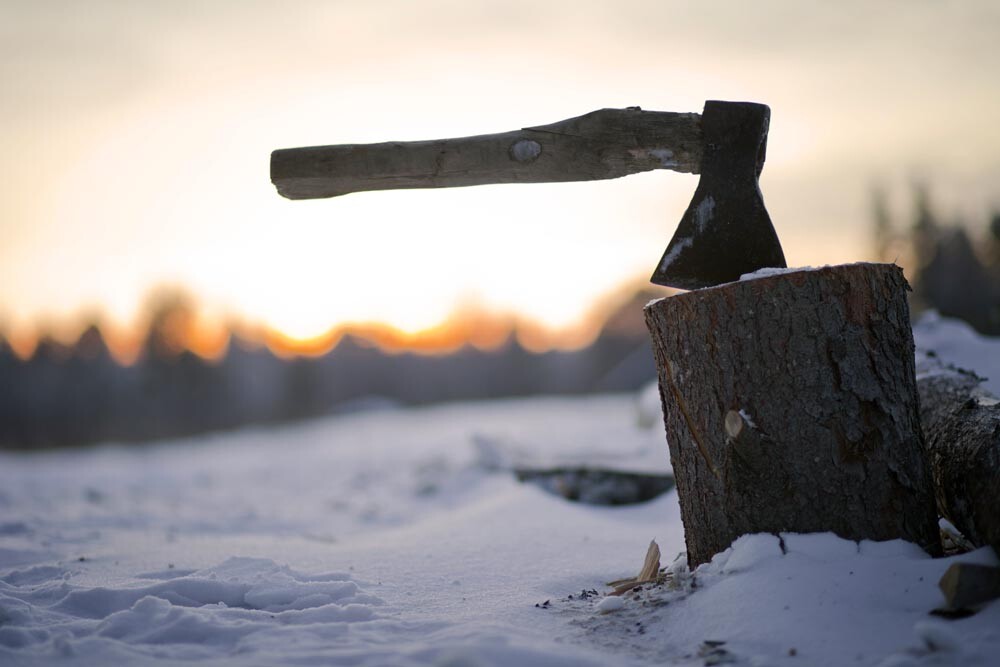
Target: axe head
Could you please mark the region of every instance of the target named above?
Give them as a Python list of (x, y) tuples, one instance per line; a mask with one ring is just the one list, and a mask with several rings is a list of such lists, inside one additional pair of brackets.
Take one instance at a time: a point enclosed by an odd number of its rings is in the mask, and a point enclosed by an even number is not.
[(703, 155), (697, 189), (651, 279), (653, 283), (687, 290), (703, 288), (738, 280), (741, 275), (765, 268), (786, 266), (782, 249), (762, 199), (758, 179), (764, 162), (770, 111), (768, 106), (754, 103), (707, 101), (702, 115)]

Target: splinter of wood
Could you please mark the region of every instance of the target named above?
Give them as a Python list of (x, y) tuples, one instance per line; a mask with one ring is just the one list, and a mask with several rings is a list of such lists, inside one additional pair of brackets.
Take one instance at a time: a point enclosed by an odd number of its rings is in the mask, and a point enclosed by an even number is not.
[(947, 607), (954, 610), (972, 608), (994, 599), (1000, 598), (1000, 568), (969, 563), (954, 563), (946, 571), (939, 582), (939, 586), (945, 596)]
[(667, 580), (668, 575), (660, 573), (660, 561), (661, 551), (656, 541), (652, 540), (647, 550), (642, 569), (637, 577), (631, 577), (610, 582), (607, 584), (615, 589), (608, 595), (619, 596), (644, 584), (651, 583), (661, 583)]
[(665, 369), (665, 377), (670, 391), (680, 412), (683, 416), (689, 432), (691, 436), (694, 440), (710, 471), (718, 478), (720, 478), (720, 474), (707, 450), (694, 422), (689, 415), (686, 405), (676, 384), (673, 370), (668, 358), (664, 357), (663, 362)]

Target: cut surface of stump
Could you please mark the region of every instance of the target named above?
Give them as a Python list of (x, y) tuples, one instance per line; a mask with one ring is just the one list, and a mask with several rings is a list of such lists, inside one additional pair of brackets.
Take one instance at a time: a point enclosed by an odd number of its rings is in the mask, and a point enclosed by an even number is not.
[(667, 438), (677, 486), (690, 566), (709, 561), (742, 534), (762, 532), (832, 532), (847, 539), (907, 539), (935, 554), (940, 550), (933, 488), (923, 453), (914, 370), (914, 349), (902, 270), (891, 264), (856, 264), (786, 272), (686, 293), (652, 302), (645, 311), (656, 357)]

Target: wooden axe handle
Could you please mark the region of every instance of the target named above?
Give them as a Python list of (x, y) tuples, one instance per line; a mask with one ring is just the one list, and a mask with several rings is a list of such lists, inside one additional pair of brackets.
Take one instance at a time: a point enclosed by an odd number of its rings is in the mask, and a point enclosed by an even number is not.
[(274, 150), (271, 156), (271, 179), (280, 194), (290, 200), (333, 197), (353, 192), (390, 189), (451, 187), (498, 183), (534, 183), (610, 179), (654, 169), (665, 169), (698, 174), (702, 153), (701, 117), (698, 113), (651, 112), (632, 107), (624, 109), (604, 109), (548, 125), (497, 134), (427, 141), (338, 145)]

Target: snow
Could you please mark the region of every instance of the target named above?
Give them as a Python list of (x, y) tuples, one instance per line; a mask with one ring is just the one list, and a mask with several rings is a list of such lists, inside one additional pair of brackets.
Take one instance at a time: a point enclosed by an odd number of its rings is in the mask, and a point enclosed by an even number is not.
[(645, 304), (644, 309), (647, 309), (657, 303), (669, 297), (656, 297), (651, 299)]
[[(741, 275), (739, 282), (759, 279), (773, 276), (801, 272), (815, 271), (824, 269), (831, 268), (831, 264), (819, 266), (781, 267), (767, 267), (759, 269), (753, 272)], [(857, 262), (853, 263), (836, 265), (833, 266), (850, 266), (872, 264), (869, 262)]]
[(637, 424), (643, 428), (653, 428), (663, 424), (663, 417), (658, 382), (655, 380), (650, 382), (640, 390), (636, 406), (637, 420)]
[(625, 603), (624, 599), (618, 596), (605, 596), (596, 604), (595, 610), (601, 613), (608, 613), (620, 610), (625, 607)]
[[(683, 537), (675, 492), (637, 506), (597, 507), (574, 503), (515, 480), (510, 469), (520, 466), (596, 465), (645, 472), (669, 472), (661, 419), (643, 415), (637, 395), (574, 398), (538, 398), (348, 415), (291, 426), (255, 429), (140, 447), (109, 446), (69, 452), (0, 455), (0, 665), (170, 665), (195, 661), (208, 665), (699, 665), (726, 662), (741, 665), (994, 665), (1000, 652), (1000, 604), (992, 603), (970, 618), (946, 620), (928, 614), (944, 602), (936, 582), (955, 561), (997, 564), (997, 557), (988, 549), (936, 560), (904, 541), (854, 543), (829, 534), (745, 535), (711, 561), (690, 573), (682, 556)], [(964, 349), (947, 332), (982, 348), (974, 362), (997, 363), (999, 344), (940, 321), (918, 325), (917, 338), (961, 357)], [(669, 583), (608, 598), (606, 582), (636, 575), (651, 537), (660, 544)]]
[(667, 168), (676, 167), (678, 163), (674, 158), (674, 154), (672, 150), (664, 148), (659, 148), (655, 149), (651, 149), (648, 153), (658, 159), (663, 167)]
[[(665, 272), (678, 258), (684, 250), (693, 246), (694, 240), (692, 237), (685, 237), (672, 243), (672, 246), (669, 252), (665, 254), (660, 263), (660, 269)], [(647, 306), (655, 302), (657, 300), (653, 300)]]
[(792, 273), (803, 271), (815, 270), (813, 267), (790, 267), (786, 268), (782, 267), (764, 267), (753, 272), (741, 275), (739, 281), (742, 282), (767, 277)]
[[(711, 221), (714, 215), (715, 202), (713, 197), (707, 196), (694, 208), (693, 217), (696, 227), (695, 236), (704, 232), (705, 228)], [(672, 240), (667, 253), (662, 258), (659, 266), (661, 271), (666, 271), (680, 256), (686, 250), (694, 245), (695, 237), (691, 236)], [(652, 300), (647, 307), (656, 301)]]
[(914, 323), (914, 339), (918, 352), (925, 353), (931, 351), (943, 361), (963, 369), (972, 370), (987, 380), (980, 387), (1000, 397), (1000, 340), (980, 335), (965, 322), (942, 317), (935, 311), (929, 311), (922, 314)]
[[(645, 591), (624, 597), (620, 609), (606, 617), (592, 617), (582, 622), (591, 634), (619, 646), (633, 659), (663, 664), (713, 664), (683, 660), (683, 655), (715, 656), (737, 664), (880, 665), (895, 661), (901, 664), (993, 665), (1000, 645), (1000, 607), (996, 603), (967, 620), (947, 621), (929, 616), (928, 611), (942, 604), (936, 583), (951, 561), (996, 562), (996, 557), (984, 549), (956, 559), (932, 559), (916, 547), (901, 541), (858, 544), (823, 533), (807, 535), (752, 535), (741, 537), (729, 548), (670, 589)], [(926, 642), (927, 635), (944, 638)]]
[(704, 232), (705, 228), (712, 220), (714, 216), (715, 203), (714, 198), (710, 196), (706, 196), (696, 207), (694, 213), (694, 219), (699, 233)]

